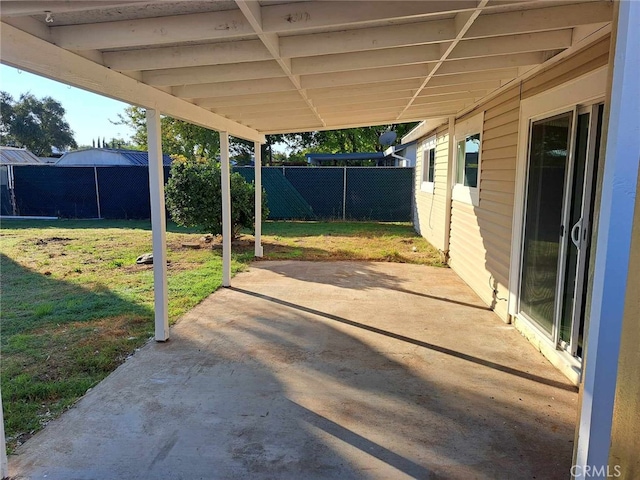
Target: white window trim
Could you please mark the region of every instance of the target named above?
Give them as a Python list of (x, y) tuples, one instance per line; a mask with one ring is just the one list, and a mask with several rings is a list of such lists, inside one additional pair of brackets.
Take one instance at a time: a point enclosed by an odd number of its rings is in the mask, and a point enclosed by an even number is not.
[(436, 159), (434, 155), (434, 182), (430, 182), (423, 180), (426, 178), (427, 166), (428, 159), (427, 158), (427, 152), (430, 150), (436, 150), (436, 136), (434, 135), (425, 140), (422, 144), (422, 157), (421, 182), (421, 191), (428, 193), (433, 194), (435, 186), (435, 163)]
[[(481, 166), (483, 133), (484, 111), (462, 122), (456, 123), (455, 128), (455, 132), (453, 145), (454, 151), (452, 152), (454, 165), (452, 179), (452, 199), (457, 201), (475, 206), (479, 206), (479, 195), (481, 176)], [(469, 187), (457, 183), (457, 147), (458, 139), (462, 139), (468, 135), (480, 133), (480, 143), (478, 155), (477, 187)]]

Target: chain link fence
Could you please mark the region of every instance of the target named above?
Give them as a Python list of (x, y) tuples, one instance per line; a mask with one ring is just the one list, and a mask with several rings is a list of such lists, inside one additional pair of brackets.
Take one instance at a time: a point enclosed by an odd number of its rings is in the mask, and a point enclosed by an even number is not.
[(98, 201), (96, 191), (96, 175), (93, 167), (71, 167), (63, 168), (45, 165), (41, 166), (13, 166), (16, 214), (24, 216), (52, 216), (72, 218), (98, 218)]
[[(324, 219), (391, 221), (412, 221), (413, 168), (393, 167), (262, 167), (262, 181), (266, 194), (271, 219), (292, 219), (301, 220)], [(21, 216), (53, 216), (69, 218), (148, 219), (150, 215), (148, 168), (144, 166), (65, 167), (64, 166), (13, 166), (13, 188), (2, 188), (2, 215), (8, 215), (12, 211)], [(233, 169), (250, 182), (254, 180), (254, 167), (237, 167)], [(170, 167), (164, 167), (165, 183), (170, 175)]]

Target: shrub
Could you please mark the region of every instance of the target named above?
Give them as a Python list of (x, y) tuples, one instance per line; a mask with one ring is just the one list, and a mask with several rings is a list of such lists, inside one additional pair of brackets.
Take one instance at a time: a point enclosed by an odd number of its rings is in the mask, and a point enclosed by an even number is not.
[[(166, 186), (166, 198), (167, 208), (171, 217), (178, 225), (198, 228), (205, 232), (216, 235), (222, 233), (221, 169), (219, 163), (211, 160), (187, 160), (182, 157), (173, 162), (170, 177)], [(232, 234), (235, 239), (242, 228), (249, 228), (253, 230), (255, 218), (254, 206), (255, 184), (246, 182), (239, 173), (231, 173), (230, 181), (231, 197), (231, 212)], [(263, 221), (268, 215), (268, 209), (266, 205), (266, 194), (263, 189), (262, 200), (262, 213)]]

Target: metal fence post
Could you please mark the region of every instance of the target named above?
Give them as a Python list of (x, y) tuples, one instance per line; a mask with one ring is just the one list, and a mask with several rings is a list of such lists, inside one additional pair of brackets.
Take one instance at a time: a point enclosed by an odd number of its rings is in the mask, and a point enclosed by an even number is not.
[(8, 165), (7, 168), (8, 188), (10, 195), (10, 199), (12, 210), (12, 215), (17, 217), (17, 206), (15, 190), (15, 186), (14, 167), (13, 165)]
[(97, 169), (97, 168), (98, 167), (94, 166), (94, 170), (95, 188), (96, 193), (97, 209), (98, 219), (101, 219), (101, 212), (100, 199), (98, 182)]
[(347, 168), (348, 167), (344, 166), (343, 183), (343, 212), (342, 217), (343, 221), (346, 220), (346, 207), (347, 185)]

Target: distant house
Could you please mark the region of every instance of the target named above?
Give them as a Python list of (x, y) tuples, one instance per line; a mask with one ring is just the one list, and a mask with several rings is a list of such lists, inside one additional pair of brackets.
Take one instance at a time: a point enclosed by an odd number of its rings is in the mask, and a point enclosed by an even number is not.
[(306, 154), (307, 161), (310, 165), (317, 166), (323, 166), (350, 165), (357, 166), (369, 161), (374, 161), (376, 166), (414, 167), (416, 162), (416, 142), (412, 141), (405, 144), (388, 147), (384, 152), (367, 152), (345, 153), (310, 153)]
[(392, 158), (395, 160), (393, 165), (399, 167), (415, 167), (416, 163), (417, 141), (412, 141), (399, 145), (391, 146), (386, 149), (384, 153), (386, 158)]
[(34, 154), (26, 149), (4, 146), (0, 146), (0, 165), (39, 165), (45, 163)]
[[(120, 149), (96, 148), (90, 148), (88, 149), (78, 150), (65, 153), (56, 163), (56, 166), (148, 166), (148, 151), (143, 151)], [(171, 159), (169, 155), (163, 154), (163, 164), (167, 166), (171, 165)]]

